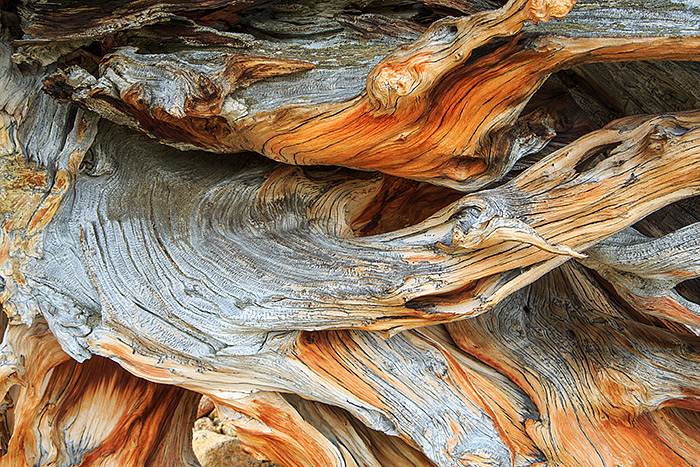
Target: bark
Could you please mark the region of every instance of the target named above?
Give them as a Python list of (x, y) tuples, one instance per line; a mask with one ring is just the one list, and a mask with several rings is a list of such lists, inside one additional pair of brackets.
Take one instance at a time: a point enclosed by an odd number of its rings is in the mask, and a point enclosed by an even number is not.
[(698, 214), (694, 197), (700, 193), (700, 34), (700, 12), (690, 1), (662, 7), (653, 2), (487, 1), (364, 2), (156, 1), (93, 3), (27, 0), (3, 3), (0, 54), (0, 297), (6, 322), (0, 365), (2, 465), (198, 465), (189, 444), (199, 394), (208, 395), (248, 452), (286, 466), (660, 466), (699, 465), (700, 336)]

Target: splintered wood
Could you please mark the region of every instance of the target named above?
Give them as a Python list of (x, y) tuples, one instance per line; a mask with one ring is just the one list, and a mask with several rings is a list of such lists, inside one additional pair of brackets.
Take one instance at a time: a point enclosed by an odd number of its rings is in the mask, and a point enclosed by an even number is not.
[[(688, 14), (657, 19), (657, 6), (646, 6), (659, 28), (641, 26), (639, 1), (576, 5), (567, 0), (356, 2), (175, 0), (110, 3), (110, 9), (75, 2), (27, 0), (0, 13), (0, 305), (6, 317), (0, 364), (0, 466), (196, 466), (190, 433), (200, 393), (210, 397), (247, 452), (286, 467), (478, 466), (649, 467), (700, 466), (700, 306), (691, 300), (700, 274), (700, 225), (694, 211), (682, 211), (700, 192), (700, 109), (700, 32), (686, 27), (700, 14), (686, 1), (676, 7)], [(595, 16), (622, 18), (635, 37), (607, 32), (589, 21)], [(612, 95), (627, 82), (634, 82), (629, 107)], [(555, 36), (535, 24), (560, 23)], [(631, 60), (676, 60), (628, 67)], [(662, 85), (666, 101), (655, 95), (652, 84)]]

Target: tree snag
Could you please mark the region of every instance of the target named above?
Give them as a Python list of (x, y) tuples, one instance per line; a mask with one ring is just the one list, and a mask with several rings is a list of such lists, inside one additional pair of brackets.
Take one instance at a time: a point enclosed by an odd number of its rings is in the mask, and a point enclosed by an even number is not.
[(0, 2), (0, 295), (4, 332), (0, 362), (0, 466), (197, 466), (190, 433), (200, 393), (212, 399), (223, 422), (236, 431), (246, 452), (285, 466), (700, 466), (700, 253), (698, 196), (700, 185), (700, 10), (689, 0), (661, 6), (654, 2), (569, 0), (309, 1), (116, 0), (104, 5), (76, 1), (26, 0)]

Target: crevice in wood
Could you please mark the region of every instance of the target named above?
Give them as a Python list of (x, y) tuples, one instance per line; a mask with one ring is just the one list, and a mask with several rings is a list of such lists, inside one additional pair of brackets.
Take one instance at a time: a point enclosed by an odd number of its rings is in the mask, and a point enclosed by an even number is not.
[(688, 279), (678, 284), (674, 289), (680, 295), (687, 300), (692, 302), (699, 306), (700, 306), (700, 280), (696, 279)]
[(666, 206), (650, 214), (638, 222), (634, 224), (634, 228), (643, 234), (650, 237), (657, 238), (671, 233), (700, 221), (700, 197), (695, 196), (686, 199), (680, 200), (668, 206)]

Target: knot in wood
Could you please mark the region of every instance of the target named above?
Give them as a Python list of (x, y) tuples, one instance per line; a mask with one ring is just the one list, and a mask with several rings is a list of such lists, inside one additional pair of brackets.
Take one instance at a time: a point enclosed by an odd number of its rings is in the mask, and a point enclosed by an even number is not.
[(648, 136), (647, 141), (647, 150), (653, 153), (659, 153), (663, 151), (666, 144), (667, 138), (665, 134), (661, 132), (655, 131)]
[(688, 130), (684, 128), (674, 119), (669, 118), (655, 124), (644, 140), (645, 147), (646, 151), (652, 154), (657, 154), (663, 152), (666, 148), (668, 142), (685, 134)]
[(537, 24), (540, 20), (545, 22), (552, 18), (561, 18), (567, 15), (572, 9), (576, 2), (576, 0), (530, 0), (529, 4), (530, 20), (533, 24)]
[(374, 78), (370, 83), (368, 91), (371, 99), (377, 108), (388, 109), (395, 108), (399, 99), (411, 93), (417, 86), (421, 80), (419, 74), (410, 70), (393, 65), (388, 64), (378, 70)]

